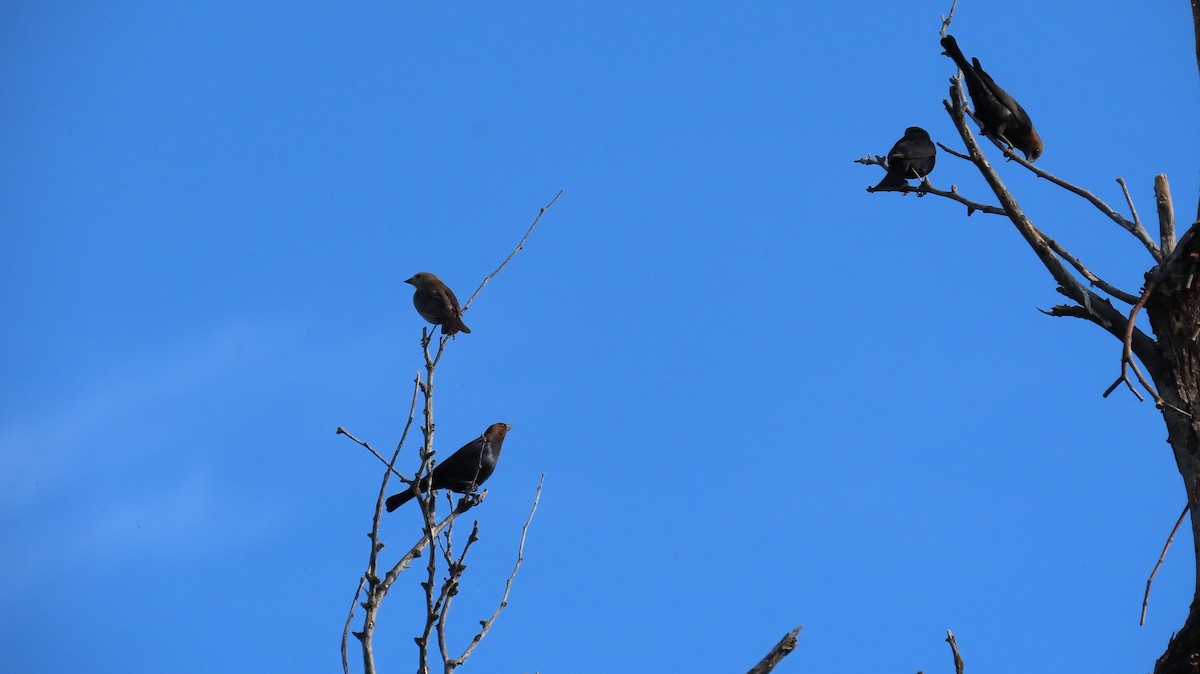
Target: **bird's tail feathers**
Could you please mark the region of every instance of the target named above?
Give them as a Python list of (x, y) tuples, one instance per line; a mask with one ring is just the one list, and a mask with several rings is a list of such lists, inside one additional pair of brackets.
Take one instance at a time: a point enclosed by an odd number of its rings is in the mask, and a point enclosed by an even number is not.
[(898, 172), (889, 171), (881, 181), (873, 188), (874, 190), (898, 188), (909, 186), (906, 178)]
[(385, 507), (388, 512), (392, 512), (415, 497), (414, 491), (410, 488), (406, 488), (405, 490), (387, 498), (385, 502)]

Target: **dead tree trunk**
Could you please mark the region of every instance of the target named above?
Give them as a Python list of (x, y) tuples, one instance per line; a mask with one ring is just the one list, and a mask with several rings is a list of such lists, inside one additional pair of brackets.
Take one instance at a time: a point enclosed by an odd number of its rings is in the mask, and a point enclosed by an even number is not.
[[(1183, 479), (1190, 508), (1197, 574), (1197, 588), (1200, 588), (1200, 518), (1195, 517), (1200, 503), (1200, 226), (1193, 225), (1170, 256), (1148, 275), (1146, 309), (1161, 357), (1157, 365), (1148, 367), (1164, 403), (1161, 407), (1177, 466)], [(1200, 671), (1200, 595), (1195, 595), (1185, 624), (1171, 640), (1166, 651), (1156, 664), (1155, 674), (1195, 674)]]

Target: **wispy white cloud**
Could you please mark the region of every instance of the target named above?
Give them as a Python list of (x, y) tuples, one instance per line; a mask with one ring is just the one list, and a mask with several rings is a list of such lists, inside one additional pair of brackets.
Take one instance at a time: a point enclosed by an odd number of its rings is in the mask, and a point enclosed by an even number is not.
[(0, 593), (28, 585), (68, 558), (115, 565), (158, 556), (172, 559), (204, 553), (219, 555), (249, 545), (254, 537), (274, 531), (286, 513), (257, 494), (217, 478), (203, 455), (190, 451), (175, 429), (158, 418), (186, 419), (206, 413), (198, 401), (212, 399), (212, 389), (251, 371), (293, 342), (288, 332), (235, 324), (195, 340), (113, 363), (105, 373), (63, 394), (56, 405), (20, 415), (5, 411), (0, 419), (0, 527), (10, 532), (0, 555)]
[(124, 452), (148, 451), (149, 443), (139, 442), (140, 430), (132, 420), (142, 418), (243, 365), (247, 360), (259, 357), (269, 337), (261, 328), (235, 324), (215, 332), (206, 338), (114, 364), (104, 376), (81, 384), (79, 390), (65, 391), (60, 404), (19, 418), (8, 412), (0, 416), (0, 516), (30, 506), (42, 497), (51, 497), (76, 481), (93, 476), (111, 456), (97, 456), (97, 447)]
[(144, 484), (142, 489), (124, 491), (110, 496), (107, 502), (87, 508), (76, 508), (65, 494), (54, 512), (43, 514), (39, 526), (27, 526), (17, 534), (20, 545), (11, 545), (0, 557), (0, 598), (6, 591), (25, 587), (43, 577), (47, 568), (55, 568), (65, 560), (86, 560), (92, 565), (120, 566), (133, 560), (171, 560), (208, 554), (221, 555), (243, 548), (279, 529), (287, 514), (282, 507), (252, 493), (238, 494), (198, 470), (167, 480)]

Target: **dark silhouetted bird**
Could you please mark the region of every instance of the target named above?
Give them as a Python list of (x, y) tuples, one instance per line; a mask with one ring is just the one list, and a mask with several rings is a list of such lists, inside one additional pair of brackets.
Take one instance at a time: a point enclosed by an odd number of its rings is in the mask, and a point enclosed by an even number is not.
[[(464, 494), (472, 492), (489, 478), (496, 466), (506, 434), (512, 425), (504, 423), (494, 423), (478, 438), (465, 445), (434, 467), (430, 476), (422, 480), (420, 487), (422, 492), (428, 491), (432, 480), (432, 489), (445, 489)], [(416, 496), (410, 487), (386, 499), (386, 508), (390, 513)]]
[(462, 320), (462, 310), (457, 299), (452, 290), (435, 275), (428, 272), (420, 272), (405, 281), (416, 288), (413, 298), (414, 306), (423, 318), (434, 325), (441, 325), (441, 334), (453, 335), (459, 332), (470, 333), (471, 331)]
[(968, 63), (953, 36), (947, 35), (940, 40), (945, 54), (952, 58), (963, 73), (974, 108), (974, 115), (982, 126), (985, 133), (995, 138), (1007, 140), (1010, 144), (1023, 152), (1029, 161), (1035, 161), (1043, 152), (1043, 143), (1026, 111), (983, 70), (977, 57)]
[(926, 177), (934, 167), (936, 159), (936, 147), (925, 130), (916, 126), (907, 128), (902, 138), (892, 147), (887, 156), (888, 163), (886, 175), (874, 189), (886, 189), (907, 186), (907, 179)]

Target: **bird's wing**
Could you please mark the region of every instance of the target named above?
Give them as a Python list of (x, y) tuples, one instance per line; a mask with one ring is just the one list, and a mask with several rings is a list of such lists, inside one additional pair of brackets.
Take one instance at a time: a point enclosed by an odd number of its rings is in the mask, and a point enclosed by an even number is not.
[(980, 78), (988, 88), (995, 99), (1002, 105), (1009, 110), (1020, 124), (1029, 127), (1033, 126), (1031, 119), (1026, 112), (1015, 99), (996, 83), (992, 77), (982, 68), (977, 59), (975, 59), (975, 68)]
[(465, 482), (478, 475), (483, 461), (484, 454), (488, 451), (490, 443), (482, 437), (480, 437), (464, 446), (452, 454), (434, 468), (433, 474), (435, 486), (440, 487), (439, 483), (448, 480)]
[(438, 287), (436, 293), (438, 300), (442, 305), (446, 316), (457, 316), (461, 315), (461, 310), (456, 299), (448, 287), (444, 286)]
[(933, 155), (937, 150), (932, 143), (914, 139), (901, 139), (892, 149), (888, 156), (890, 161), (892, 158), (907, 159), (912, 159), (928, 157)]

